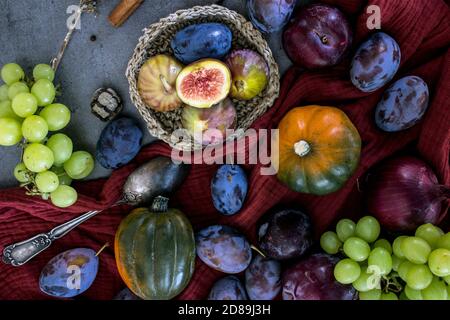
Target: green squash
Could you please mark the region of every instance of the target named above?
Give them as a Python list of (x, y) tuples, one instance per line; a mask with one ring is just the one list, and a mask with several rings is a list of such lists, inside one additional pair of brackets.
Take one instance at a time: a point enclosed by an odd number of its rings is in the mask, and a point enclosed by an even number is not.
[(115, 253), (118, 270), (123, 280), (130, 290), (142, 299), (151, 300), (165, 300), (172, 299), (183, 291), (188, 284), (194, 271), (195, 263), (195, 242), (193, 230), (189, 221), (183, 213), (176, 209), (168, 209), (168, 199), (163, 197), (157, 197), (154, 201), (151, 209), (139, 208), (132, 211), (121, 223), (116, 233), (115, 242)]

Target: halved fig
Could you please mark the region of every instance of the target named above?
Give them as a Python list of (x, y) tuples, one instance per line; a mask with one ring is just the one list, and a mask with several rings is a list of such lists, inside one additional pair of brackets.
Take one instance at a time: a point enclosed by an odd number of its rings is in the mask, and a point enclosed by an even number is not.
[(214, 59), (204, 59), (193, 63), (184, 68), (180, 73), (176, 81), (176, 88), (179, 98), (186, 104), (198, 108), (209, 108), (218, 103), (227, 97), (229, 93), (231, 85), (231, 73), (228, 67), (221, 61)]
[(215, 144), (222, 142), (226, 137), (226, 129), (236, 129), (237, 116), (235, 107), (231, 99), (227, 98), (208, 109), (202, 109), (189, 106), (183, 107), (182, 118), (183, 127), (187, 129), (192, 135), (196, 141), (204, 145)]
[(171, 56), (161, 54), (152, 57), (145, 62), (140, 71), (138, 78), (138, 90), (143, 100), (150, 108), (161, 112), (165, 112), (177, 109), (182, 105), (182, 102), (178, 96), (175, 86), (177, 77), (183, 68), (183, 65)]

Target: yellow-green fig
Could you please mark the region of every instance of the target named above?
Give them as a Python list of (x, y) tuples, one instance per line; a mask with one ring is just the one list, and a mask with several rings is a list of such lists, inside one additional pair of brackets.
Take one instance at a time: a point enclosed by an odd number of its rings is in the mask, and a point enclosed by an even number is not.
[(226, 99), (215, 105), (210, 108), (204, 109), (187, 106), (183, 108), (182, 117), (182, 121), (183, 127), (189, 131), (194, 138), (194, 140), (204, 145), (215, 144), (219, 143), (225, 140), (226, 136), (226, 129), (235, 129), (237, 121), (237, 116), (235, 107), (231, 99), (227, 98)]
[(162, 112), (170, 111), (179, 108), (182, 104), (182, 102), (178, 96), (176, 90), (175, 85), (178, 74), (182, 71), (183, 65), (171, 56), (161, 54), (152, 57), (146, 61), (139, 72), (138, 81), (138, 90), (144, 102), (152, 109)]
[(232, 76), (231, 97), (240, 100), (249, 100), (257, 96), (266, 88), (269, 77), (269, 69), (263, 57), (254, 51), (247, 49), (233, 51), (226, 59), (226, 63), (231, 70)]

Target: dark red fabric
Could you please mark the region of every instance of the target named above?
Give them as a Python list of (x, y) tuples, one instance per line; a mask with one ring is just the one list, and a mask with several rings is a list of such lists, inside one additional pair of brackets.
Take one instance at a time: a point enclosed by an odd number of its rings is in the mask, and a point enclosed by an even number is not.
[[(333, 105), (343, 109), (356, 125), (363, 140), (362, 158), (357, 171), (342, 190), (328, 196), (318, 197), (292, 192), (280, 184), (274, 176), (260, 176), (258, 165), (245, 166), (249, 177), (249, 191), (242, 213), (232, 217), (223, 217), (213, 208), (210, 193), (210, 182), (217, 165), (194, 165), (188, 179), (174, 197), (172, 205), (177, 207), (187, 214), (196, 229), (215, 223), (231, 224), (246, 233), (251, 240), (255, 241), (255, 223), (259, 217), (276, 204), (295, 204), (304, 208), (312, 216), (317, 236), (339, 217), (364, 215), (363, 194), (357, 189), (357, 179), (362, 177), (369, 168), (381, 160), (399, 152), (415, 152), (432, 165), (441, 182), (450, 185), (449, 155), (450, 133), (450, 106), (449, 102), (450, 76), (450, 9), (443, 0), (381, 0), (368, 2), (380, 6), (382, 15), (382, 29), (397, 40), (402, 50), (402, 65), (395, 79), (412, 74), (422, 77), (429, 84), (431, 95), (430, 106), (423, 121), (411, 129), (395, 134), (383, 133), (374, 126), (373, 110), (381, 96), (383, 89), (371, 94), (363, 93), (354, 88), (349, 79), (349, 59), (332, 69), (304, 73), (292, 67), (284, 76), (280, 97), (272, 108), (254, 124), (254, 128), (274, 128), (286, 112), (293, 107), (310, 104)], [(47, 230), (87, 210), (107, 208), (120, 197), (121, 186), (129, 173), (138, 165), (158, 155), (170, 155), (170, 148), (162, 143), (156, 143), (144, 148), (132, 164), (114, 172), (109, 179), (75, 184), (81, 195), (76, 205), (64, 211), (56, 209), (47, 202), (25, 195), (22, 189), (0, 190), (0, 247), (18, 241)], [(0, 264), (0, 299), (49, 299), (39, 291), (38, 278), (41, 270), (51, 257), (67, 249), (78, 247), (100, 248), (105, 242), (113, 243), (115, 231), (122, 218), (130, 212), (130, 207), (122, 206), (107, 210), (84, 224), (62, 239), (55, 242), (53, 246), (24, 266), (17, 268)], [(91, 288), (80, 297), (90, 299), (110, 299), (124, 286), (116, 269), (112, 247), (101, 253), (99, 274)], [(223, 275), (197, 261), (196, 271), (188, 288), (180, 295), (180, 299), (204, 299), (214, 280)], [(326, 2), (337, 5), (354, 20), (355, 33), (354, 48), (372, 32), (366, 28), (365, 1), (346, 0)]]

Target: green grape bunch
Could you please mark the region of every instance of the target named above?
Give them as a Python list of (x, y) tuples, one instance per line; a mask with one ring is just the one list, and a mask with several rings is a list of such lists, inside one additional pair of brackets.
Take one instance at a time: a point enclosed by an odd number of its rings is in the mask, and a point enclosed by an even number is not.
[(346, 256), (335, 265), (334, 276), (337, 282), (346, 285), (351, 285), (358, 291), (360, 300), (450, 300), (450, 232), (444, 233), (442, 229), (429, 223), (419, 226), (414, 235), (401, 235), (391, 240), (380, 238), (381, 228), (377, 220), (370, 216), (364, 216), (356, 223), (349, 219), (342, 219), (337, 223), (335, 231), (327, 231), (320, 237), (320, 245), (327, 254), (342, 254)]
[(53, 205), (64, 209), (72, 205), (78, 200), (78, 195), (75, 189), (70, 186), (73, 179), (84, 179), (94, 170), (94, 158), (87, 151), (75, 151), (71, 138), (64, 133), (58, 132), (66, 127), (71, 119), (71, 113), (68, 107), (55, 101), (56, 95), (56, 89), (54, 84), (55, 74), (54, 70), (49, 64), (39, 64), (34, 67), (32, 80), (26, 80), (26, 76), (22, 67), (15, 63), (8, 63), (1, 68), (0, 75), (4, 83), (0, 87), (0, 146), (8, 147), (18, 145), (23, 149), (21, 160), (14, 169), (14, 176), (29, 196), (40, 196), (45, 200), (50, 200)]

